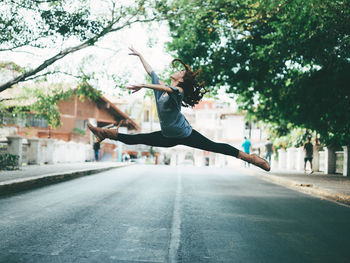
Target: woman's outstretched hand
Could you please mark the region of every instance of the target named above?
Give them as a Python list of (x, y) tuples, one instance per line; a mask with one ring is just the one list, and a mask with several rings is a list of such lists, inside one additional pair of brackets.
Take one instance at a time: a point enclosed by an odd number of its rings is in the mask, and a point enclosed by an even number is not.
[(132, 90), (133, 90), (132, 93), (134, 93), (138, 91), (144, 87), (144, 85), (142, 84), (133, 84), (135, 85), (131, 85), (127, 87), (127, 89)]
[(151, 76), (152, 70), (151, 66), (146, 62), (142, 55), (131, 46), (130, 48), (129, 46), (129, 48), (132, 53), (129, 53), (129, 55), (133, 55), (139, 57), (139, 58), (141, 61), (144, 67), (144, 68), (148, 74), (149, 75)]
[(130, 47), (129, 48), (132, 53), (129, 53), (129, 55), (139, 56), (140, 58), (141, 54), (137, 51), (136, 51), (132, 46)]

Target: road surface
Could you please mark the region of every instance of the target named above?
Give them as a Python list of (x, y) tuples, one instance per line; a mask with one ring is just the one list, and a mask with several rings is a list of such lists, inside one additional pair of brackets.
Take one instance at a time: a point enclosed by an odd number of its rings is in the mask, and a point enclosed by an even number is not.
[(117, 169), (5, 197), (0, 197), (0, 262), (124, 262), (242, 262), (246, 263), (253, 262), (281, 263), (292, 262), (350, 262), (349, 240), (350, 236), (350, 208), (316, 198), (263, 181), (257, 178), (229, 168), (199, 168), (191, 166), (176, 167), (144, 165), (137, 165)]

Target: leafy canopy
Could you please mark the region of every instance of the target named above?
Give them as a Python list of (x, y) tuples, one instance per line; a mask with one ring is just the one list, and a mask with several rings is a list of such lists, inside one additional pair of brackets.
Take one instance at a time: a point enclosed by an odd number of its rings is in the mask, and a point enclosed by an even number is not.
[(286, 127), (290, 124), (318, 131), (324, 143), (346, 144), (350, 143), (350, 35), (350, 1), (328, 0), (284, 0), (280, 1), (258, 0), (191, 0), (173, 0), (162, 12), (174, 14), (169, 19), (172, 41), (168, 45), (169, 51), (175, 51), (178, 57), (195, 67), (203, 66), (202, 77), (213, 90), (223, 85), (227, 87), (227, 93), (238, 94), (241, 108), (247, 110), (261, 120)]

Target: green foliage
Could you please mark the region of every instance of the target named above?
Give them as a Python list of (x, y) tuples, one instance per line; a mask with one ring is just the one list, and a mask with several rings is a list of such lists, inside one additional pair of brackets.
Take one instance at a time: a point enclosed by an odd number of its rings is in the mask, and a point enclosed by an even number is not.
[(72, 131), (73, 133), (84, 136), (86, 133), (87, 132), (79, 128), (74, 128)]
[(350, 37), (350, 1), (310, 0), (306, 1), (296, 0), (271, 1), (265, 0), (209, 0), (205, 1), (173, 0), (167, 7), (163, 5), (158, 9), (170, 16), (169, 23), (173, 41), (168, 44), (168, 48), (193, 67), (203, 67), (202, 77), (208, 85), (215, 89), (222, 85), (228, 86), (228, 93), (238, 94), (241, 108), (253, 114), (260, 120), (285, 126), (291, 122), (293, 126), (319, 131), (322, 142), (328, 144), (350, 144), (350, 74)]
[(93, 88), (88, 82), (88, 81), (93, 77), (84, 75), (77, 88), (77, 89), (66, 92), (66, 95), (71, 97), (74, 94), (76, 94), (81, 101), (85, 101), (84, 100), (85, 97), (89, 99), (90, 100), (95, 101), (99, 98), (100, 98), (102, 94), (101, 91), (98, 90)]
[(116, 74), (112, 74), (110, 77), (115, 85), (114, 86), (115, 91), (117, 92), (117, 96), (123, 97), (126, 94), (130, 94), (131, 92), (131, 91), (126, 89), (129, 83), (126, 76), (121, 76)]
[(57, 127), (61, 125), (59, 109), (58, 108), (58, 102), (61, 100), (65, 100), (69, 98), (70, 97), (65, 95), (67, 94), (61, 90), (57, 90), (53, 91), (53, 94), (49, 95), (45, 94), (41, 89), (36, 89), (32, 91), (35, 95), (37, 99), (35, 103), (31, 106), (31, 110), (37, 113), (42, 117), (45, 119), (52, 128)]
[(18, 168), (18, 163), (19, 157), (18, 155), (8, 154), (0, 154), (0, 170), (17, 170)]
[(17, 72), (24, 72), (24, 69), (15, 63), (13, 62), (1, 62), (0, 65), (0, 69), (5, 69)]
[(271, 140), (274, 144), (276, 150), (282, 148), (287, 149), (285, 148), (295, 147), (297, 148), (303, 146), (306, 141), (308, 137), (311, 137), (313, 143), (316, 143), (316, 138), (315, 133), (310, 130), (303, 128), (294, 127), (290, 122), (288, 125), (283, 127), (279, 125), (270, 124), (266, 126), (266, 130)]
[(10, 48), (27, 45), (29, 44), (36, 47), (44, 47), (53, 44), (58, 37), (68, 38), (74, 36), (84, 40), (102, 31), (104, 23), (104, 19), (93, 19), (91, 13), (89, 2), (84, 0), (79, 1), (67, 0), (46, 1), (28, 0), (24, 1), (18, 0), (3, 0), (0, 4), (0, 46), (5, 46)]

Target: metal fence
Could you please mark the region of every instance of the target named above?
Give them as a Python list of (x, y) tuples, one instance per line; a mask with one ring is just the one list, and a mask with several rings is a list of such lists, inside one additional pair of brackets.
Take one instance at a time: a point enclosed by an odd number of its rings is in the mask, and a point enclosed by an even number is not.
[(26, 127), (24, 126), (30, 127), (34, 127), (47, 128), (48, 124), (46, 120), (38, 115), (32, 114), (27, 113), (22, 116), (18, 116), (15, 114), (6, 114), (2, 113), (4, 114), (0, 114), (0, 123), (7, 125), (16, 125), (22, 127)]

